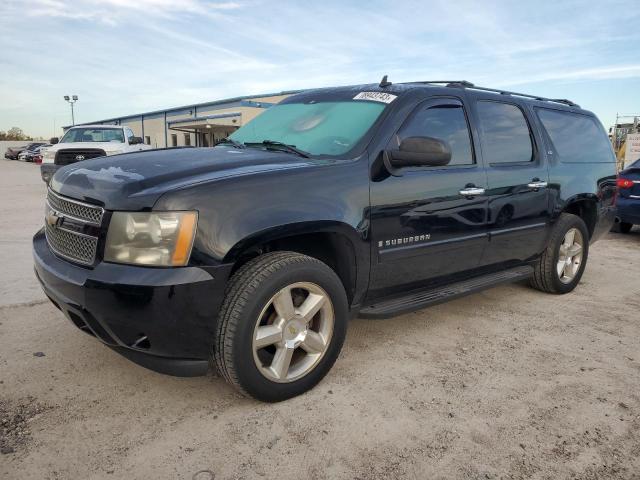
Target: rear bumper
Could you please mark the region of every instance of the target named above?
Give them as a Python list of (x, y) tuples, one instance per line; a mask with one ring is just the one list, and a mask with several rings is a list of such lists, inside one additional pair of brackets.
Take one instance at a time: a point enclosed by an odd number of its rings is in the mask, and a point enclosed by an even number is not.
[(33, 237), (33, 249), (35, 273), (44, 291), (49, 298), (77, 328), (91, 335), (131, 360), (143, 366), (162, 373), (180, 376), (194, 376), (206, 373), (218, 314), (230, 268), (225, 266), (217, 267), (151, 268), (102, 263), (91, 269), (77, 266), (55, 256), (48, 247), (42, 230)]
[(627, 223), (636, 224), (636, 225), (640, 224), (640, 199), (635, 199), (624, 197), (619, 196), (617, 200), (617, 215), (620, 221)]
[(48, 184), (55, 173), (55, 172), (61, 167), (52, 163), (43, 163), (40, 165), (41, 177), (43, 181)]

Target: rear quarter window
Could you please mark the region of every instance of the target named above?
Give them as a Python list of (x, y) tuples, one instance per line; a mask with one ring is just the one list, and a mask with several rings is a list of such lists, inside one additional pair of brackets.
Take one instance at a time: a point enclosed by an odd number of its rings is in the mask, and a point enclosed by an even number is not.
[(568, 112), (540, 108), (536, 108), (536, 113), (552, 144), (552, 150), (559, 160), (564, 163), (615, 163), (615, 158), (607, 135), (597, 120), (590, 116)]

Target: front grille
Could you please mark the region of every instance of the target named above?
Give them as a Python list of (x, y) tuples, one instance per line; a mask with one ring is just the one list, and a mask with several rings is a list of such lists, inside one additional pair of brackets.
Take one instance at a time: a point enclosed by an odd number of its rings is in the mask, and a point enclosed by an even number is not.
[(45, 230), (47, 242), (52, 250), (57, 254), (70, 260), (86, 265), (92, 265), (95, 259), (97, 249), (98, 239), (97, 238), (74, 232), (55, 226), (51, 226), (47, 224)]
[(85, 265), (91, 266), (95, 261), (98, 244), (98, 229), (101, 225), (104, 215), (104, 209), (98, 206), (63, 197), (49, 189), (47, 197), (47, 207), (45, 226), (45, 232), (48, 244), (54, 253), (68, 260)]
[(55, 158), (54, 163), (61, 166), (76, 163), (76, 162), (98, 157), (105, 156), (105, 151), (101, 149), (65, 149), (57, 151)]
[(53, 210), (60, 213), (64, 216), (67, 216), (81, 221), (99, 226), (101, 224), (104, 213), (104, 208), (66, 199), (56, 194), (49, 190), (47, 197), (47, 201)]

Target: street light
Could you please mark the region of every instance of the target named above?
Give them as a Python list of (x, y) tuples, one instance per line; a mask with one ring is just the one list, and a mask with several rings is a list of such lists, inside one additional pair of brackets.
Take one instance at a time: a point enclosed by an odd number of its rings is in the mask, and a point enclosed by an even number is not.
[(72, 121), (72, 125), (75, 125), (74, 112), (74, 103), (79, 100), (77, 95), (72, 95), (71, 97), (67, 95), (65, 95), (63, 99), (69, 103), (71, 107)]

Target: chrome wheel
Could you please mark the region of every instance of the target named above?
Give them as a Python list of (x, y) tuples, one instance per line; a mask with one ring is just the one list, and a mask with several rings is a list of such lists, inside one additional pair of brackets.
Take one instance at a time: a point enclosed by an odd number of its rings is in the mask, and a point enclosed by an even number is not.
[(281, 383), (292, 382), (304, 376), (313, 370), (321, 360), (329, 346), (333, 332), (335, 318), (333, 306), (327, 293), (318, 285), (308, 282), (299, 282), (287, 286), (276, 293), (268, 302), (257, 319), (253, 337), (253, 355), (255, 363), (261, 373), (270, 380)]
[(579, 270), (582, 263), (584, 242), (582, 233), (576, 228), (572, 228), (567, 231), (560, 246), (557, 267), (557, 273), (561, 282), (566, 284), (571, 282), (575, 277)]

